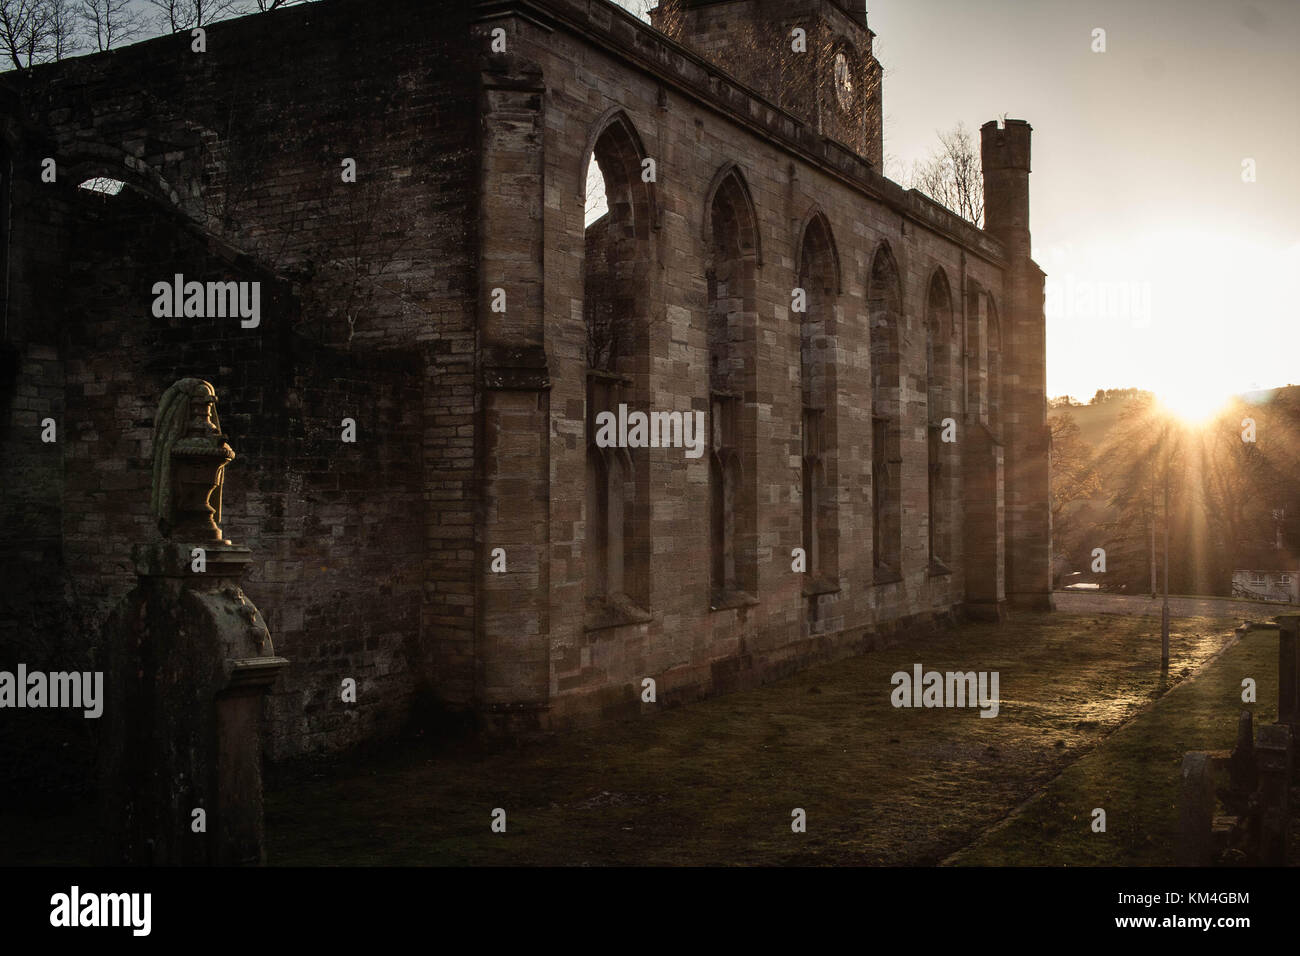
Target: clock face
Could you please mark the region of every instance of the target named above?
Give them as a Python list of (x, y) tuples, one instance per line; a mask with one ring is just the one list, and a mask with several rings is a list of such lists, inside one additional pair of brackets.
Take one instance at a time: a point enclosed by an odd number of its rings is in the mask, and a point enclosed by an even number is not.
[(834, 71), (834, 85), (841, 109), (849, 109), (852, 104), (853, 84), (851, 72), (848, 60), (844, 53), (840, 52), (835, 55), (833, 67)]

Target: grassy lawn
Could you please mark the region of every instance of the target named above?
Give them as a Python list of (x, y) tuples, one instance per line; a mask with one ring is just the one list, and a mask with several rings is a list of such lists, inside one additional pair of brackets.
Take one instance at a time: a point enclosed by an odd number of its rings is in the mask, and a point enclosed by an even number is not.
[[(1252, 709), (1257, 727), (1277, 717), (1277, 630), (1253, 631), (1195, 679), (1159, 701), (1152, 709), (1122, 728), (1072, 765), (1024, 810), (951, 860), (958, 865), (1087, 865), (1148, 866), (1173, 865), (1179, 817), (1178, 801), (1180, 768), (1186, 750), (1230, 749), (1235, 742), (1237, 717), (1241, 709)], [(1241, 704), (1241, 680), (1252, 676), (1257, 682), (1257, 704)], [(1093, 833), (1089, 826), (1095, 806), (1107, 810), (1107, 833)]]
[[(1144, 826), (1167, 811), (1169, 800), (1154, 777), (1174, 783), (1183, 751), (1230, 743), (1236, 710), (1226, 689), (1158, 737), (1127, 733), (1094, 750), (1112, 729), (1173, 687), (1226, 643), (1233, 621), (1176, 620), (1168, 681), (1160, 675), (1158, 622), (1145, 617), (1022, 615), (1002, 626), (972, 624), (857, 658), (821, 666), (769, 686), (668, 711), (658, 717), (557, 736), (493, 755), (411, 745), (381, 756), (301, 765), (278, 777), (267, 793), (268, 856), (274, 864), (663, 864), (934, 864), (969, 844), (1083, 755), (1088, 776), (1013, 830), (978, 863), (1043, 862), (1038, 845), (1077, 826), (1085, 835), (1060, 847), (1081, 862), (1118, 862), (1098, 848), (1146, 841)], [(981, 719), (977, 709), (893, 709), (890, 674), (919, 662), (928, 670), (999, 671), (1002, 705), (996, 719)], [(1110, 835), (1087, 842), (1087, 813), (1100, 804), (1111, 813)], [(1137, 819), (1126, 788), (1131, 777), (1135, 794), (1160, 794), (1161, 806)], [(1271, 700), (1269, 651), (1257, 650), (1261, 701)], [(490, 832), (491, 812), (499, 806), (507, 812), (507, 834)], [(807, 812), (807, 834), (791, 833), (791, 809)], [(1228, 668), (1221, 687), (1239, 684), (1239, 668)], [(1104, 769), (1107, 758), (1126, 761), (1124, 774)], [(1170, 852), (1158, 834), (1148, 856)], [(1254, 633), (1244, 651), (1254, 653), (1266, 635)]]
[[(1192, 682), (1179, 684), (1227, 643), (1234, 620), (1176, 619), (1168, 679), (1159, 672), (1159, 621), (1145, 616), (1020, 615), (1005, 625), (969, 624), (860, 657), (817, 667), (772, 685), (666, 711), (657, 717), (558, 735), (494, 753), (421, 742), (390, 746), (383, 753), (296, 762), (269, 775), (265, 812), (269, 861), (280, 865), (453, 864), (680, 864), (934, 864), (967, 847), (957, 862), (983, 864), (1163, 863), (1171, 858), (1178, 770), (1184, 750), (1226, 748), (1233, 740), (1241, 676), (1256, 676), (1263, 718), (1275, 704), (1276, 632), (1253, 632)], [(93, 863), (93, 804), (67, 812), (0, 813), (0, 855), (6, 863)], [(1001, 706), (997, 718), (980, 719), (978, 709), (895, 709), (890, 705), (891, 675), (916, 663), (928, 670), (999, 671)], [(1107, 808), (1109, 833), (1092, 835), (1087, 825), (1094, 806)], [(1000, 829), (985, 832), (1046, 787), (1046, 793)], [(490, 832), (491, 813), (498, 806), (507, 812), (507, 833)], [(807, 833), (791, 833), (791, 809), (807, 811)]]

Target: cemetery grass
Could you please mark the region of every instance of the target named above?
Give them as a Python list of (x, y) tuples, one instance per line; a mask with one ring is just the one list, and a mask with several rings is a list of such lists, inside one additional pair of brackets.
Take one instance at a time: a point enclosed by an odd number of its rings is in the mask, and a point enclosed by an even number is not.
[[(1052, 865), (1169, 866), (1175, 863), (1181, 764), (1185, 752), (1192, 750), (1230, 750), (1235, 743), (1239, 711), (1252, 710), (1256, 728), (1277, 717), (1277, 630), (1252, 631), (1203, 672), (1120, 729), (1071, 766), (1022, 811), (949, 861), (958, 865)], [(1256, 704), (1241, 703), (1242, 678), (1252, 677), (1257, 681)], [(1091, 831), (1092, 809), (1105, 808), (1108, 824), (1105, 834)]]
[[(1236, 715), (1232, 694), (1203, 702), (1159, 739), (1145, 738), (1148, 714), (1112, 747), (1102, 743), (1114, 729), (1176, 686), (1227, 643), (1236, 621), (1193, 618), (1174, 621), (1169, 678), (1160, 676), (1159, 621), (1142, 617), (1025, 614), (1001, 625), (969, 623), (854, 658), (820, 665), (768, 686), (666, 710), (655, 717), (551, 736), (493, 753), (417, 740), (375, 755), (295, 762), (276, 771), (266, 794), (268, 858), (273, 865), (932, 865), (970, 844), (1083, 756), (1080, 782), (970, 860), (994, 865), (1050, 861), (1037, 844), (1048, 838), (1059, 846), (1050, 863), (1148, 862), (1169, 851), (1159, 829), (1150, 843), (1121, 794), (1161, 803), (1143, 810), (1141, 827), (1167, 811), (1182, 751), (1230, 744)], [(920, 662), (926, 670), (999, 671), (1001, 708), (997, 718), (980, 718), (978, 709), (896, 709), (890, 705), (891, 675)], [(1088, 813), (1099, 804), (1110, 812), (1110, 836), (1088, 840)], [(1268, 652), (1252, 665), (1262, 701), (1270, 701)], [(506, 810), (506, 834), (489, 829), (494, 808)], [(807, 833), (791, 832), (792, 809), (807, 813)], [(1105, 854), (1123, 839), (1135, 845), (1129, 857)], [(1251, 634), (1248, 650), (1260, 646), (1262, 632)], [(1239, 684), (1240, 667), (1222, 680)]]

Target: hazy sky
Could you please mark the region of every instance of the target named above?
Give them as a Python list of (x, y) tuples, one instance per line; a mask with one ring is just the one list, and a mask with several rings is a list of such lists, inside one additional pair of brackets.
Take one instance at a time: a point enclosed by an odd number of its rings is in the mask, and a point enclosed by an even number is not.
[[(1034, 129), (1031, 216), (1035, 258), (1048, 274), (1048, 393), (1088, 397), (1099, 387), (1145, 386), (1188, 404), (1247, 388), (1300, 382), (1300, 8), (1299, 0), (868, 0), (869, 19), (886, 72), (884, 93), (886, 173), (897, 181), (936, 145), (936, 133), (963, 121), (971, 131), (1002, 114), (1029, 121)], [(1106, 53), (1092, 53), (1094, 28), (1105, 29)], [(1254, 159), (1256, 182), (1243, 183), (1243, 160)]]
[[(1035, 258), (1049, 275), (1048, 392), (1087, 396), (1098, 387), (1141, 386), (1183, 397), (1300, 381), (1300, 21), (1300, 1), (1210, 2), (1206, 0), (869, 0), (869, 18), (885, 68), (886, 151), (896, 160), (887, 171), (895, 179), (932, 146), (936, 131), (963, 120), (972, 130), (1001, 113), (1028, 120), (1034, 128), (1031, 216)], [(1091, 52), (1093, 28), (1106, 29), (1106, 53)], [(1254, 159), (1257, 182), (1244, 184), (1242, 162)]]

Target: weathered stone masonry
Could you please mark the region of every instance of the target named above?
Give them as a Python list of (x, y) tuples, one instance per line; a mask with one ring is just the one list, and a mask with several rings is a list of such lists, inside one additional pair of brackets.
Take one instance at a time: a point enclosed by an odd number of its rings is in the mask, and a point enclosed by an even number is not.
[[(485, 88), (511, 75), (516, 96), (496, 119), (490, 102), (485, 127), (544, 130), (528, 151), (530, 177), (493, 177), (492, 158), (484, 156), (483, 210), (505, 201), (532, 212), (542, 205), (543, 257), (495, 252), (508, 269), (481, 257), (481, 286), (543, 290), (543, 307), (528, 302), (515, 333), (522, 348), (543, 340), (548, 376), (517, 392), (519, 443), (536, 439), (537, 417), (549, 410), (548, 473), (530, 485), (531, 527), (549, 527), (550, 551), (512, 583), (483, 569), (482, 639), (519, 642), (514, 666), (550, 650), (549, 720), (638, 707), (641, 678), (656, 677), (661, 699), (731, 686), (869, 645), (894, 629), (963, 606), (998, 615), (1009, 590), (1025, 606), (1049, 604), (1043, 545), (1048, 539), (1041, 275), (1028, 259), (1027, 217), (1003, 210), (1027, 211), (1028, 125), (1013, 122), (983, 133), (992, 176), (991, 232), (977, 231), (921, 196), (898, 189), (867, 162), (718, 73), (712, 66), (602, 4), (549, 3), (502, 9), (479, 29), (505, 28), (511, 52), (484, 71)], [(728, 263), (739, 322), (731, 337), (742, 374), (737, 502), (752, 501), (752, 528), (736, 517), (737, 564), (752, 562), (752, 581), (736, 570), (736, 590), (719, 601), (710, 588), (709, 465), (660, 448), (632, 451), (637, 471), (623, 502), (624, 528), (649, 555), (647, 599), (617, 624), (585, 598), (591, 558), (587, 402), (583, 221), (586, 164), (594, 150), (611, 196), (608, 228), (649, 239), (625, 253), (626, 281), (643, 290), (647, 337), (627, 358), (623, 393), (654, 409), (710, 408), (709, 316), (719, 275), (717, 217), (738, 260)], [(835, 581), (817, 586), (790, 572), (790, 550), (802, 544), (800, 337), (789, 308), (809, 221), (828, 224), (838, 285), (828, 317), (836, 436), (828, 455), (836, 508)], [(870, 317), (892, 322), (895, 417), (884, 430), (897, 501), (895, 567), (872, 566), (872, 366)], [(927, 456), (931, 427), (945, 416), (960, 422), (961, 439), (935, 453), (950, 455), (937, 480), (940, 562), (929, 555)], [(522, 523), (513, 509), (508, 523), (481, 525), (482, 548), (516, 541)], [(940, 381), (926, 387), (926, 321), (940, 315), (945, 326), (933, 360)], [(650, 187), (625, 174), (648, 155), (657, 161), (658, 181)], [(482, 491), (488, 501), (519, 495), (517, 483), (497, 495), (490, 469)], [(896, 293), (873, 292), (871, 276), (883, 253), (882, 288), (894, 281)], [(647, 493), (650, 525), (642, 532), (631, 519)], [(492, 618), (497, 593), (509, 623)], [(935, 308), (931, 289), (952, 290)], [(927, 392), (948, 409), (927, 409)]]
[[(0, 609), (0, 639), (31, 663), (93, 652), (95, 624), (129, 584), (121, 555), (148, 519), (144, 506), (152, 406), (169, 382), (191, 375), (213, 382), (238, 459), (225, 512), (230, 532), (256, 556), (245, 585), (291, 666), (270, 705), (275, 756), (392, 734), (423, 698), (506, 726), (545, 727), (641, 710), (641, 679), (655, 677), (660, 705), (777, 676), (812, 661), (859, 651), (937, 615), (1049, 604), (1042, 274), (1028, 258), (1028, 125), (983, 130), (989, 214), (985, 232), (880, 176), (869, 125), (864, 157), (817, 131), (836, 124), (783, 110), (679, 44), (602, 0), (492, 0), (473, 4), (327, 1), (213, 26), (201, 56), (179, 35), (39, 69), (6, 90), (4, 150), (12, 164), (3, 395), (3, 568), (25, 582)], [(675, 448), (644, 448), (594, 461), (589, 423), (596, 405), (616, 399), (641, 410), (703, 410), (720, 429), (698, 460)], [(266, 292), (259, 329), (220, 319), (154, 319), (149, 288), (176, 273), (202, 280), (259, 279)], [(863, 74), (876, 69), (863, 10), (828, 2), (800, 6), (854, 40)], [(591, 358), (588, 316), (621, 315), (627, 330), (601, 369)], [(593, 152), (605, 179), (611, 212), (584, 236), (584, 184)], [(816, 536), (816, 574), (790, 571), (806, 531)], [(96, 174), (128, 183), (116, 198), (74, 188)], [(791, 289), (811, 286), (809, 315), (791, 312)], [(338, 700), (342, 677), (358, 678), (358, 704)], [(59, 183), (39, 182), (43, 156), (57, 158)], [(60, 441), (41, 444), (39, 422), (55, 418)], [(942, 418), (957, 422), (956, 444), (935, 439)], [(357, 159), (358, 182), (341, 182), (342, 158)], [(356, 419), (357, 443), (340, 442), (342, 418)], [(492, 549), (506, 550), (506, 573), (491, 571)], [(505, 30), (506, 53), (489, 51), (494, 29)], [(641, 181), (643, 159), (655, 159), (656, 182)]]
[[(10, 283), (5, 343), (18, 355), (15, 377), (5, 382), (3, 564), (23, 584), (5, 595), (3, 647), (69, 662), (94, 650), (97, 623), (130, 584), (126, 554), (146, 518), (150, 421), (159, 394), (176, 378), (191, 375), (214, 383), (239, 453), (226, 509), (231, 533), (257, 556), (245, 582), (281, 646), (297, 655), (270, 706), (272, 750), (277, 756), (395, 734), (420, 693), (432, 694), (433, 673), (455, 692), (453, 665), (473, 654), (471, 591), (474, 397), (474, 274), (471, 268), (475, 73), (462, 62), (469, 22), (449, 3), (437, 29), (415, 34), (409, 27), (425, 4), (323, 3), (212, 26), (208, 54), (192, 54), (187, 36), (163, 38), (14, 77), (5, 133), (13, 160)], [(199, 280), (262, 280), (261, 327), (243, 330), (237, 321), (152, 318), (150, 286), (177, 273)], [(129, 188), (110, 198), (73, 188), (96, 174), (124, 180)], [(357, 679), (361, 698), (354, 708), (340, 702), (338, 687), (345, 675)], [(59, 443), (42, 445), (37, 424), (48, 415), (59, 422)], [(58, 183), (40, 182), (40, 162), (49, 155), (59, 162)], [(341, 183), (342, 158), (356, 158), (359, 183)], [(341, 443), (341, 421), (357, 421), (357, 443)], [(15, 741), (40, 752), (41, 736), (15, 730)]]

